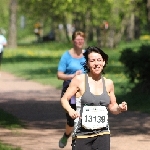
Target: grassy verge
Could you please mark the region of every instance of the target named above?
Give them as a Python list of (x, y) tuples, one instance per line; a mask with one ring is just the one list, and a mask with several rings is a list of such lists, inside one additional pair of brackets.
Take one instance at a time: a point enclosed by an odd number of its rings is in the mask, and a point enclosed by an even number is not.
[(43, 84), (49, 84), (54, 86), (58, 88), (61, 87), (62, 81), (58, 80), (57, 81), (56, 75), (58, 62), (63, 52), (68, 49), (71, 45), (67, 44), (69, 45), (58, 43), (49, 43), (44, 44), (40, 43), (42, 44), (29, 45), (23, 46), (18, 46), (18, 49), (14, 50), (8, 50), (6, 49), (4, 53), (4, 59), (2, 67), (2, 70), (10, 72), (15, 74), (15, 75), (23, 77), (28, 80), (33, 80), (39, 82)]
[(21, 148), (13, 148), (13, 147), (6, 144), (4, 144), (0, 142), (0, 150), (21, 150)]
[(10, 114), (1, 109), (0, 110), (0, 126), (10, 129), (21, 128), (25, 126), (21, 123), (22, 122), (17, 119), (17, 118)]

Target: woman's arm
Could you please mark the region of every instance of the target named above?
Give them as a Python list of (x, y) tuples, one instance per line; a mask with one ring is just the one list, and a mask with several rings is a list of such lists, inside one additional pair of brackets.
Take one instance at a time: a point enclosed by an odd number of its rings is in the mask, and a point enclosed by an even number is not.
[(69, 99), (70, 100), (72, 96), (74, 96), (77, 92), (78, 91), (80, 90), (79, 85), (79, 83), (81, 83), (80, 79), (80, 75), (76, 76), (71, 80), (71, 84), (70, 82), (68, 89), (67, 87), (67, 91), (66, 91), (61, 99), (61, 103), (63, 108), (68, 112), (71, 117), (75, 119), (75, 118), (79, 117), (79, 114), (73, 109), (71, 107), (69, 103)]
[(123, 111), (127, 111), (127, 103), (126, 102), (122, 102), (122, 103), (118, 105), (116, 101), (116, 98), (114, 92), (114, 85), (112, 80), (109, 80), (108, 83), (109, 87), (110, 91), (109, 89), (110, 99), (110, 103), (108, 107), (111, 113), (116, 114), (118, 114), (122, 112)]
[(70, 80), (74, 78), (76, 74), (77, 75), (78, 75), (82, 73), (81, 69), (80, 71), (79, 69), (78, 72), (77, 70), (75, 74), (65, 74), (64, 72), (58, 71), (57, 74), (57, 78), (63, 80)]
[(57, 74), (57, 78), (61, 80), (71, 80), (74, 76), (74, 74), (65, 74), (64, 72), (58, 71)]

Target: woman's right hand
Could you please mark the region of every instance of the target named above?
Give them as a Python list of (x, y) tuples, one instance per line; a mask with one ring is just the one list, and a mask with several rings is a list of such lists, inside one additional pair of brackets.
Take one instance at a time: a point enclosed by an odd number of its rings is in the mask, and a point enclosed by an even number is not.
[(72, 108), (69, 112), (68, 111), (69, 115), (72, 119), (76, 119), (76, 118), (80, 117), (79, 113), (77, 112), (73, 109)]

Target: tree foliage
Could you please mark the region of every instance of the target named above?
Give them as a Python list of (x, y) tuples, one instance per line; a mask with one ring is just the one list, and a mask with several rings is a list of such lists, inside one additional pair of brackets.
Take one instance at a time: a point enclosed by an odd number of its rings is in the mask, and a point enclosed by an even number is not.
[[(80, 29), (85, 31), (88, 37), (88, 40), (99, 39), (98, 42), (105, 43), (105, 46), (110, 45), (114, 46), (122, 39), (128, 40), (132, 40), (136, 38), (139, 38), (140, 34), (144, 33), (148, 23), (149, 18), (150, 14), (148, 17), (149, 0), (126, 0), (122, 1), (114, 0), (90, 0), (92, 1), (86, 0), (45, 0), (28, 0), (22, 1), (22, 0), (18, 0), (18, 13), (17, 17), (20, 17), (22, 15), (26, 17), (27, 25), (31, 26), (32, 23), (32, 27), (35, 22), (41, 22), (44, 28), (47, 26), (56, 30), (58, 29), (58, 24), (63, 24), (65, 28), (64, 29), (67, 38), (67, 23), (75, 25), (75, 29)], [(3, 8), (8, 8), (8, 4), (10, 0), (5, 1), (3, 0), (0, 1), (0, 5), (2, 2), (5, 4), (0, 6), (2, 12), (0, 16), (0, 20), (7, 20), (8, 10)], [(108, 22), (109, 26), (108, 30), (104, 30), (105, 28), (105, 22)], [(103, 38), (104, 35), (107, 38)]]
[(120, 61), (124, 64), (125, 68), (125, 73), (127, 77), (128, 75), (129, 80), (136, 85), (134, 89), (132, 90), (136, 90), (136, 92), (146, 93), (150, 91), (150, 77), (149, 79), (150, 73), (150, 53), (149, 48), (150, 50), (150, 45), (146, 44), (147, 45), (142, 45), (136, 50), (135, 50), (132, 48), (128, 48), (124, 49), (121, 53)]

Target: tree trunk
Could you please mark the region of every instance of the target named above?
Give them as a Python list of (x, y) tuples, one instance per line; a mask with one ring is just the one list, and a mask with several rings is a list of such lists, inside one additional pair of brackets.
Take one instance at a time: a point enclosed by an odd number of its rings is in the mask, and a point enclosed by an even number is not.
[(129, 37), (131, 40), (134, 40), (135, 34), (134, 36), (135, 32), (135, 15), (133, 11), (131, 14), (130, 20), (130, 24)]
[(139, 39), (141, 33), (140, 24), (140, 18), (139, 17), (135, 17), (135, 39)]
[(101, 47), (101, 30), (99, 26), (98, 25), (96, 29), (97, 33), (96, 31), (97, 35), (96, 34), (97, 37), (97, 46), (100, 47)]
[(70, 42), (69, 33), (69, 28), (67, 28), (67, 20), (65, 14), (63, 17), (63, 24), (66, 37), (67, 41)]
[(148, 14), (147, 15), (148, 25), (149, 33), (150, 31), (150, 0), (147, 0), (147, 8)]
[(9, 11), (9, 30), (8, 43), (8, 47), (11, 48), (16, 48), (17, 46), (17, 23), (16, 25), (17, 15), (16, 17), (17, 13), (17, 0), (10, 0)]
[(132, 12), (128, 21), (126, 33), (127, 35), (126, 40), (128, 41), (132, 41), (134, 39), (135, 27), (135, 16), (133, 12)]

